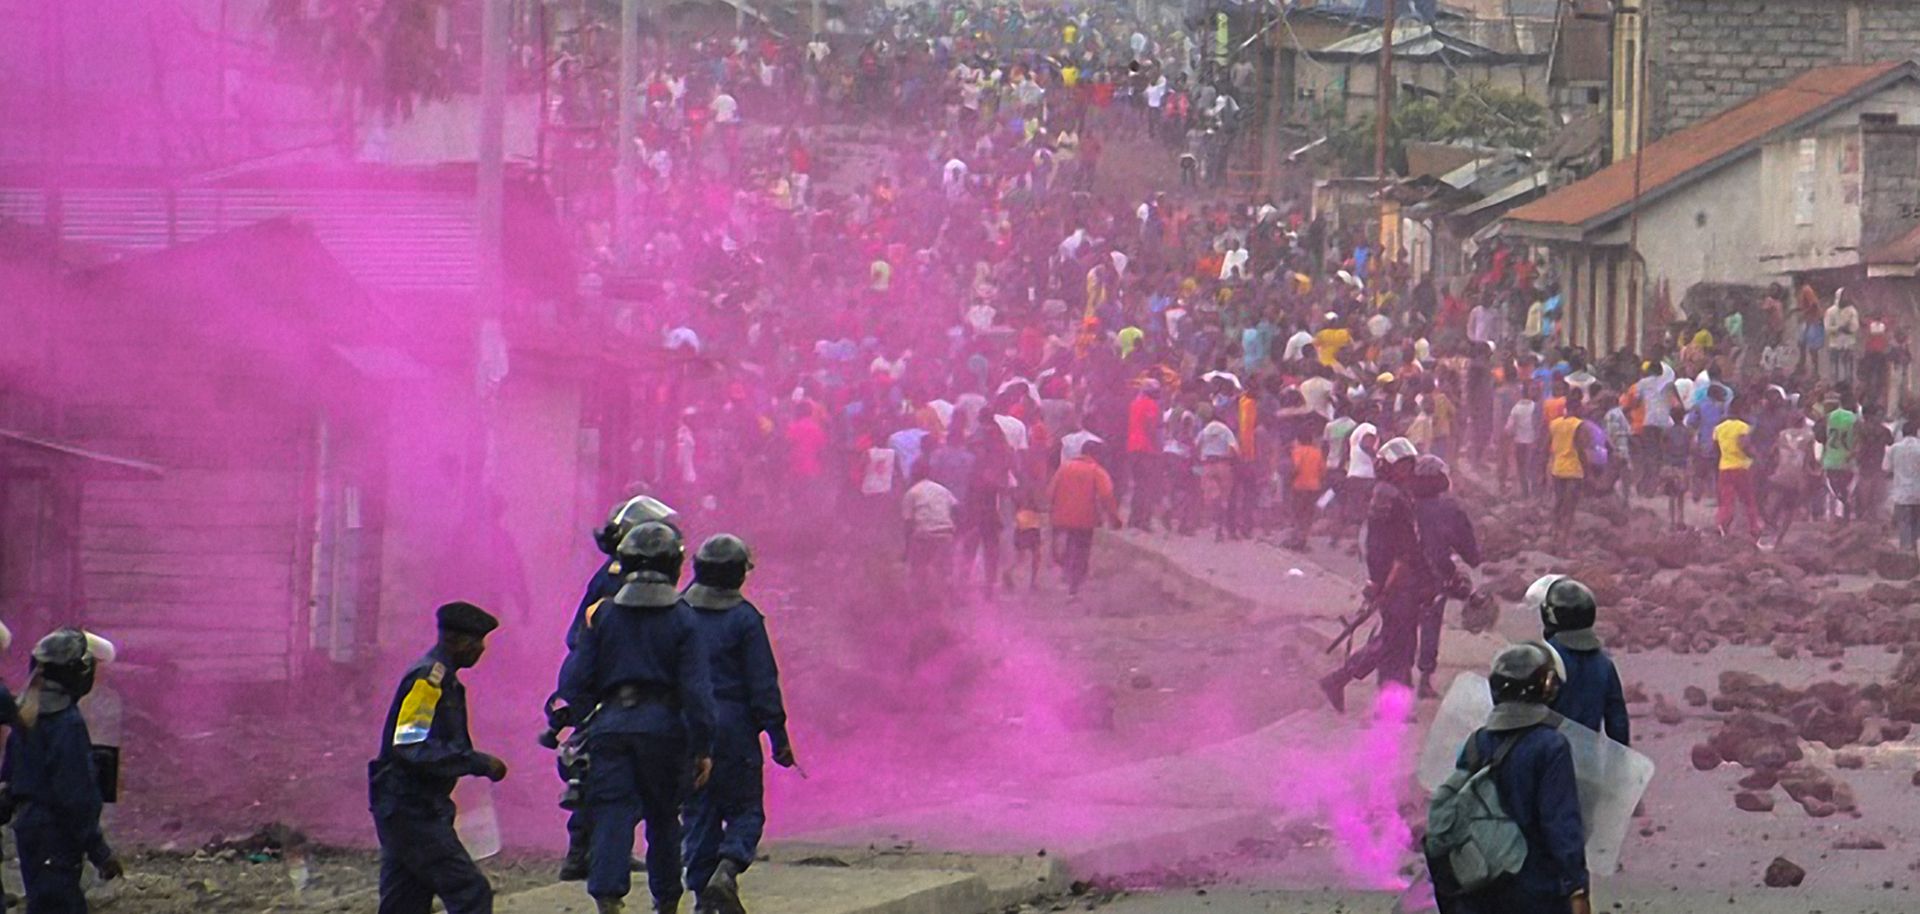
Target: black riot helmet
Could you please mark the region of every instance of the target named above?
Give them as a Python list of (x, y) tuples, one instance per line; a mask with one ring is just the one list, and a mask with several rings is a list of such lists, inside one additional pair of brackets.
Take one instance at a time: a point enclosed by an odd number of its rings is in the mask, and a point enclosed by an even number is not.
[(694, 579), (697, 584), (716, 589), (737, 590), (743, 586), (748, 573), (753, 567), (750, 550), (740, 538), (731, 534), (721, 533), (708, 538), (700, 547), (694, 558)]
[(642, 495), (627, 500), (615, 506), (604, 526), (594, 533), (596, 543), (602, 552), (610, 556), (616, 555), (623, 539), (638, 525), (651, 521), (660, 522), (678, 529), (679, 516), (674, 509), (653, 497)]
[(647, 521), (636, 526), (623, 537), (616, 551), (616, 557), (622, 566), (626, 583), (615, 596), (615, 603), (631, 606), (660, 606), (673, 604), (678, 598), (677, 586), (684, 564), (684, 542), (678, 529), (659, 521)]
[(1500, 651), (1493, 660), (1489, 674), (1489, 685), (1495, 705), (1517, 702), (1528, 704), (1551, 704), (1565, 676), (1564, 662), (1551, 646), (1543, 642), (1528, 642), (1510, 646)]
[(56, 687), (70, 699), (77, 700), (88, 694), (94, 686), (97, 662), (87, 635), (78, 628), (62, 628), (43, 637), (32, 650), (30, 667), (47, 683)]
[(1529, 589), (1527, 597), (1537, 608), (1547, 637), (1552, 637), (1563, 632), (1591, 630), (1597, 617), (1597, 602), (1591, 590), (1579, 581), (1569, 576), (1550, 575), (1537, 580)]
[(1450, 488), (1450, 480), (1449, 467), (1443, 458), (1432, 454), (1420, 454), (1415, 458), (1408, 486), (1411, 494), (1416, 498), (1431, 498), (1447, 492)]

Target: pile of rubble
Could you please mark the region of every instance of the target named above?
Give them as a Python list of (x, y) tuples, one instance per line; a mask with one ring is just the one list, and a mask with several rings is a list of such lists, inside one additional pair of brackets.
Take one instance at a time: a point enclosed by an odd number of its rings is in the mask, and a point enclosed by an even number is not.
[(1780, 657), (1838, 658), (1848, 647), (1920, 644), (1920, 619), (1901, 611), (1920, 600), (1920, 557), (1896, 549), (1880, 525), (1860, 524), (1837, 528), (1808, 524), (1778, 551), (1762, 551), (1749, 542), (1695, 531), (1672, 531), (1651, 511), (1610, 500), (1590, 499), (1577, 521), (1572, 555), (1550, 556), (1534, 551), (1546, 542), (1546, 504), (1465, 497), (1481, 536), (1491, 591), (1502, 600), (1517, 601), (1536, 577), (1547, 572), (1571, 573), (1590, 586), (1603, 607), (1599, 632), (1611, 647), (1626, 651), (1664, 649), (1680, 654), (1705, 654), (1722, 645), (1768, 646)]

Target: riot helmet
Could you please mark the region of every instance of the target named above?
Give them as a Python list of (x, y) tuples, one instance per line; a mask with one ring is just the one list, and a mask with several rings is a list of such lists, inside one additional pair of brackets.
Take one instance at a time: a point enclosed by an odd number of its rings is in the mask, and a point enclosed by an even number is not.
[(694, 583), (685, 594), (688, 603), (698, 609), (728, 609), (741, 603), (740, 591), (753, 565), (750, 550), (739, 537), (723, 533), (707, 538), (694, 557)]
[(1397, 437), (1387, 441), (1381, 445), (1376, 453), (1376, 461), (1379, 467), (1378, 475), (1385, 479), (1399, 479), (1404, 477), (1412, 468), (1419, 455), (1417, 447), (1409, 440), (1403, 437)]
[(1450, 488), (1450, 476), (1448, 464), (1436, 454), (1421, 454), (1415, 459), (1412, 469), (1409, 487), (1413, 496), (1417, 498), (1431, 498), (1447, 492)]
[(48, 710), (56, 710), (87, 695), (94, 687), (97, 662), (88, 634), (77, 628), (62, 628), (43, 637), (32, 650), (30, 668), (42, 679), (44, 692), (42, 707)]
[(1597, 602), (1591, 590), (1578, 580), (1566, 575), (1547, 575), (1535, 581), (1529, 588), (1526, 596), (1528, 603), (1536, 609), (1541, 619), (1545, 637), (1562, 639), (1566, 646), (1581, 650), (1591, 650), (1600, 646), (1591, 634), (1597, 615)]
[(595, 532), (594, 538), (601, 551), (610, 556), (616, 555), (622, 540), (638, 525), (651, 521), (663, 523), (678, 529), (679, 515), (674, 509), (652, 496), (640, 495), (629, 499), (615, 506), (604, 526)]
[(626, 583), (616, 595), (615, 603), (633, 606), (670, 605), (678, 599), (677, 585), (684, 565), (684, 544), (680, 532), (669, 524), (659, 521), (646, 521), (632, 528), (621, 540), (615, 555), (623, 567)]
[(1489, 674), (1489, 683), (1495, 705), (1514, 703), (1546, 705), (1552, 702), (1565, 675), (1564, 663), (1556, 651), (1544, 642), (1527, 642), (1510, 646), (1500, 651), (1492, 662)]

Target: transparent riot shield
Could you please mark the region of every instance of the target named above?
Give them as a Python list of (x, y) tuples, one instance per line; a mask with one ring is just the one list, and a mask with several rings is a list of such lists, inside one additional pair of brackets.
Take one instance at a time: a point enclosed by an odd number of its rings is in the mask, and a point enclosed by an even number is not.
[(501, 833), (490, 781), (479, 777), (466, 777), (458, 781), (453, 798), (456, 808), (455, 829), (457, 837), (473, 859), (480, 860), (493, 856), (501, 850)]
[[(1604, 875), (1617, 872), (1620, 851), (1631, 825), (1631, 817), (1656, 769), (1651, 759), (1580, 724), (1565, 720), (1559, 728), (1571, 746), (1583, 820), (1587, 831), (1587, 866), (1592, 873)], [(1452, 773), (1465, 740), (1484, 724), (1493, 707), (1488, 681), (1480, 675), (1467, 673), (1455, 677), (1430, 730), (1419, 759), (1418, 781), (1431, 792)]]

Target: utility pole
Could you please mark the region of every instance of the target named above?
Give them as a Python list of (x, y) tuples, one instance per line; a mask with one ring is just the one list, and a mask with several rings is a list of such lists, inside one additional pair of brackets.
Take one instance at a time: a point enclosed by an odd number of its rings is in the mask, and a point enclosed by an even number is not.
[(634, 225), (633, 194), (637, 179), (636, 112), (640, 49), (638, 36), (640, 0), (621, 0), (619, 78), (617, 90), (618, 115), (616, 136), (617, 164), (614, 184), (615, 208), (614, 254), (616, 264), (625, 265), (633, 243)]
[(502, 209), (504, 170), (504, 119), (507, 48), (506, 0), (482, 0), (482, 21), (479, 130), (477, 148), (476, 222), (478, 315), (483, 320), (498, 319), (503, 309), (502, 242)]
[(1389, 127), (1392, 116), (1395, 84), (1393, 75), (1394, 55), (1394, 39), (1397, 26), (1397, 9), (1399, 0), (1386, 0), (1382, 36), (1382, 45), (1378, 59), (1376, 85), (1376, 126), (1375, 175), (1383, 181), (1388, 172)]
[(1397, 25), (1397, 12), (1400, 0), (1385, 0), (1381, 47), (1376, 82), (1376, 128), (1375, 177), (1381, 194), (1379, 216), (1378, 249), (1374, 258), (1377, 263), (1398, 259), (1398, 233), (1399, 206), (1385, 197), (1384, 192), (1388, 185), (1390, 128), (1397, 86), (1393, 75), (1394, 47)]
[(823, 31), (823, 7), (822, 0), (811, 0), (810, 9), (810, 30), (813, 35), (820, 35)]

